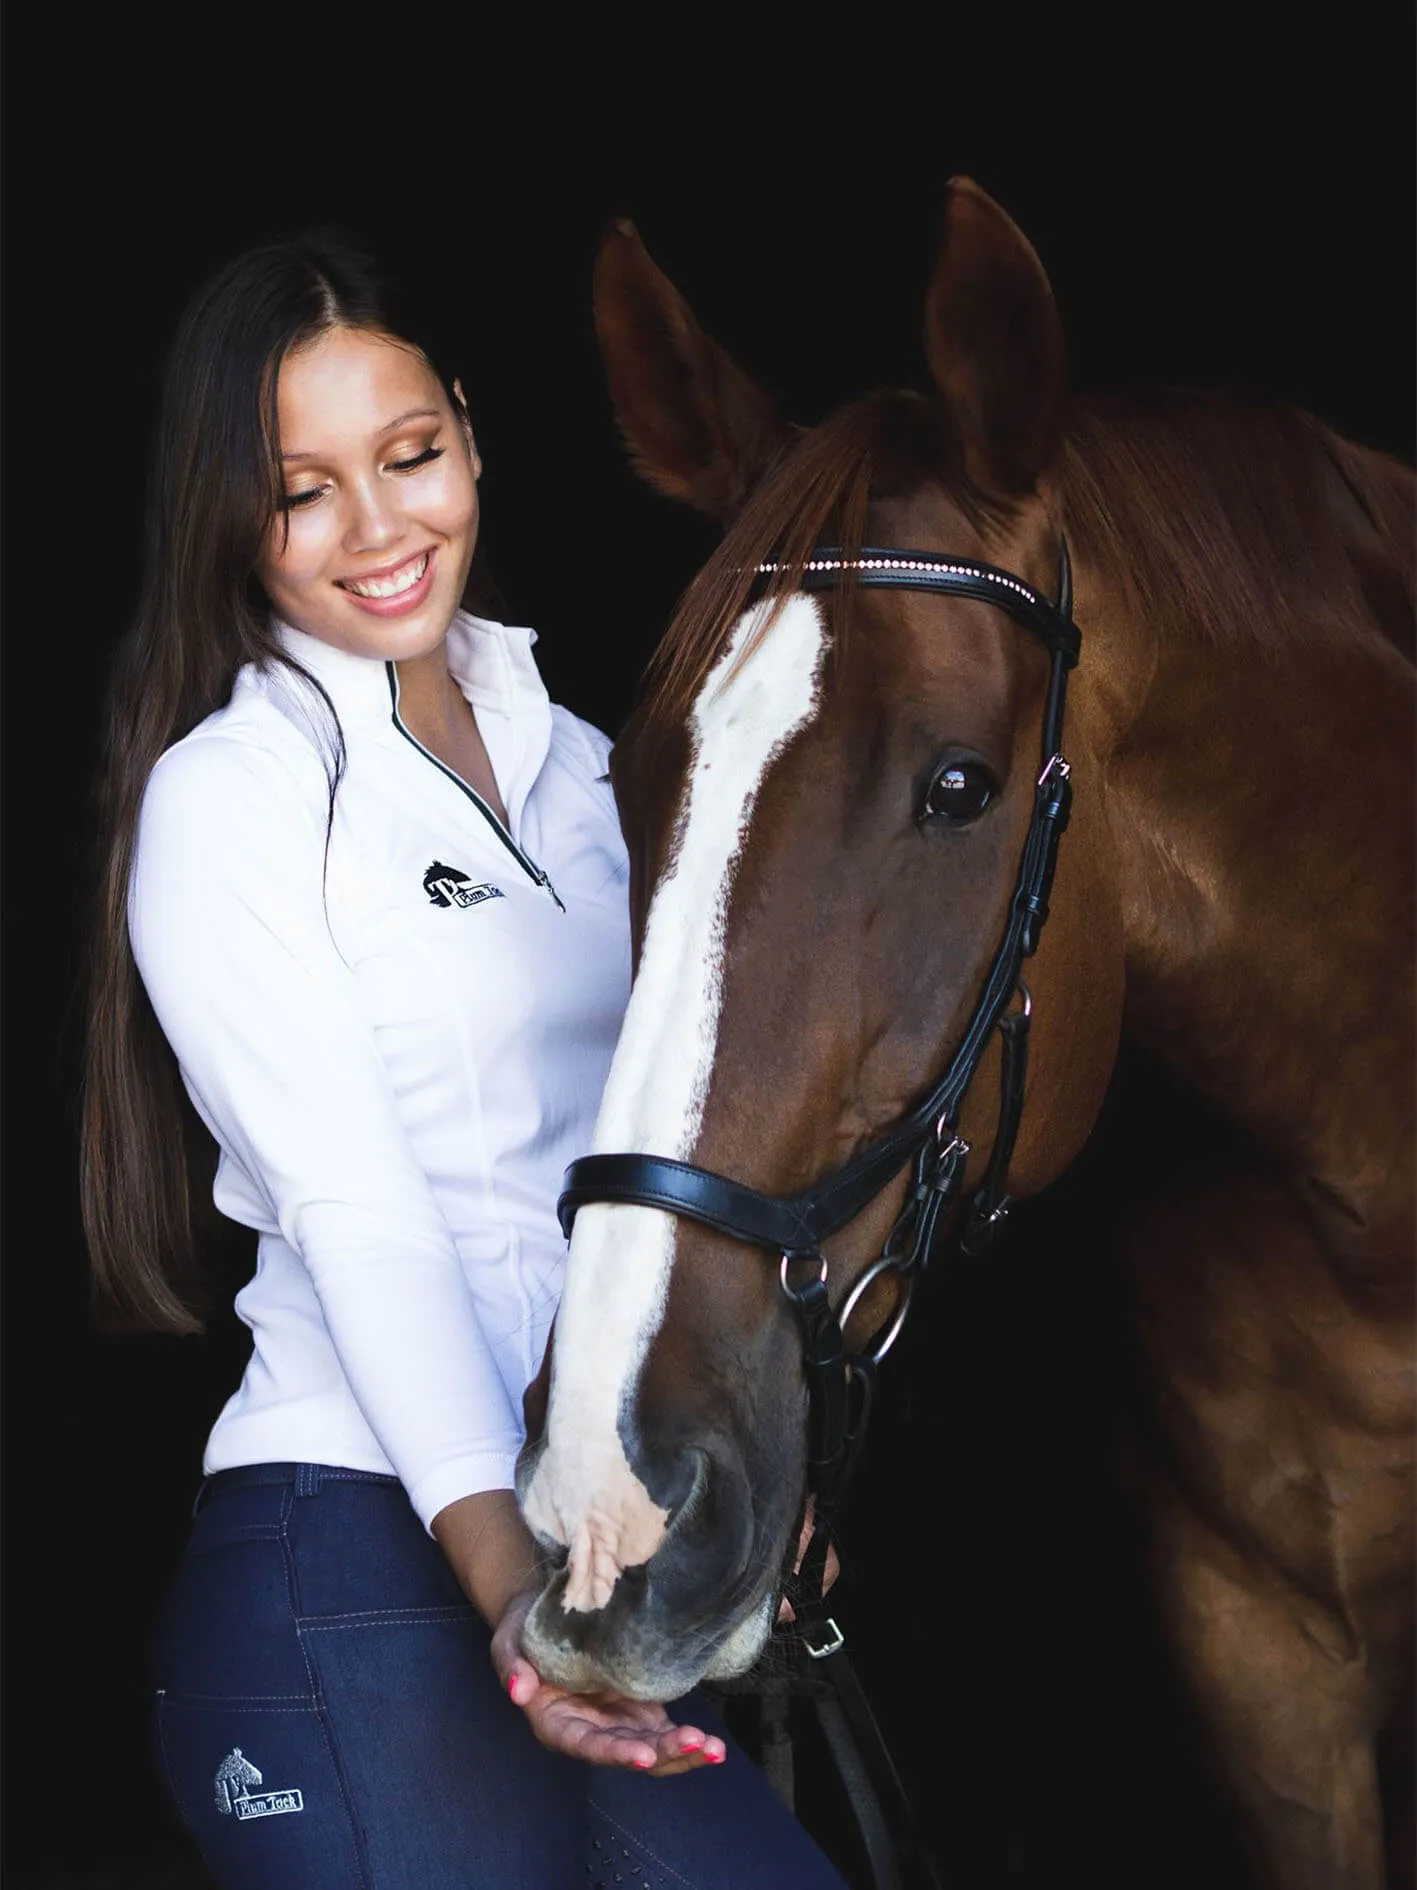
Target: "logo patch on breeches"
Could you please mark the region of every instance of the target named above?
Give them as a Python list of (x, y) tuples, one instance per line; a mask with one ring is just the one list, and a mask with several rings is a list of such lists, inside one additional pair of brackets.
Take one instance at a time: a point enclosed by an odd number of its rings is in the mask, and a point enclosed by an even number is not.
[(263, 1774), (244, 1756), (241, 1747), (235, 1747), (220, 1764), (215, 1775), (214, 1784), (217, 1809), (224, 1815), (234, 1815), (238, 1822), (304, 1810), (302, 1791), (289, 1788), (253, 1794), (251, 1788), (263, 1785)]
[(468, 875), (435, 860), (425, 872), (422, 883), (432, 903), (440, 907), (471, 907), (489, 900), (505, 896), (499, 887), (491, 883), (472, 884)]

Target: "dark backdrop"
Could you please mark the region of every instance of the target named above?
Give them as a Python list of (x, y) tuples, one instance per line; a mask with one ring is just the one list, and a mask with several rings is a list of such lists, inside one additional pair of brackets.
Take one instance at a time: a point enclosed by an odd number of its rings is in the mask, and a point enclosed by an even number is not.
[[(965, 170), (996, 195), (1031, 237), (1053, 279), (1081, 384), (1232, 383), (1295, 399), (1355, 437), (1410, 456), (1413, 403), (1411, 28), (1392, 8), (1348, 45), (1339, 19), (1311, 42), (1244, 46), (1218, 27), (1182, 47), (1157, 22), (1088, 53), (1036, 49), (1013, 14), (987, 48), (857, 24), (809, 73), (732, 45), (739, 82), (703, 85), (701, 47), (662, 58), (654, 85), (637, 74), (638, 40), (583, 86), (576, 54), (534, 39), (506, 61), (469, 24), (440, 37), (384, 19), (362, 74), (291, 73), (275, 23), (253, 27), (259, 60), (225, 84), (213, 47), (180, 78), (118, 37), (71, 46), (57, 17), (33, 62), (12, 62), (6, 313), (5, 926), (5, 1846), (13, 1883), (157, 1885), (179, 1867), (146, 1754), (142, 1664), (146, 1627), (181, 1538), (205, 1430), (241, 1370), (242, 1334), (225, 1322), (200, 1341), (99, 1339), (90, 1328), (74, 1189), (72, 1002), (99, 688), (107, 654), (135, 598), (144, 462), (159, 360), (181, 303), (210, 266), (257, 237), (332, 218), (433, 275), (466, 344), (468, 392), (483, 454), (486, 543), (513, 617), (535, 624), (553, 693), (613, 730), (673, 599), (709, 543), (708, 530), (635, 484), (618, 445), (591, 333), (588, 272), (605, 217), (627, 213), (712, 331), (802, 420), (873, 384), (921, 381), (920, 316), (944, 177)], [(1110, 1471), (1111, 1430), (1126, 1389), (1116, 1283), (1089, 1160), (1033, 1210), (990, 1270), (938, 1282), (892, 1373), (856, 1516), (843, 1604), (917, 1800), (958, 1882), (1217, 1884), (1239, 1868), (1149, 1627), (1135, 1535)], [(1151, 1076), (1128, 1064), (1101, 1138)], [(827, 1830), (832, 1793), (808, 1780)]]

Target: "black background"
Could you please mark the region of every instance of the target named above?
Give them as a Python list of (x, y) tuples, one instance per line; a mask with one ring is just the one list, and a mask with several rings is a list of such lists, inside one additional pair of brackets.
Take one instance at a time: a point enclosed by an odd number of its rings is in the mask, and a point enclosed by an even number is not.
[[(202, 1341), (108, 1341), (91, 1331), (73, 1186), (74, 988), (99, 683), (136, 591), (144, 461), (160, 358), (181, 304), (212, 265), (261, 236), (331, 219), (365, 236), (393, 273), (416, 267), (465, 326), (465, 381), (483, 455), (486, 543), (513, 618), (535, 624), (552, 693), (613, 730), (677, 592), (712, 541), (708, 529), (635, 484), (618, 445), (590, 328), (589, 271), (604, 219), (628, 214), (709, 329), (802, 421), (881, 382), (921, 383), (920, 315), (945, 177), (971, 173), (1027, 231), (1053, 279), (1080, 385), (1234, 384), (1294, 399), (1357, 438), (1412, 456), (1412, 48), (1407, 9), (1365, 13), (1361, 41), (1331, 15), (1309, 40), (1241, 39), (1237, 16), (1144, 23), (1046, 46), (1018, 11), (983, 38), (870, 9), (809, 55), (707, 16), (572, 47), (541, 19), (494, 48), (483, 20), (367, 19), (359, 64), (290, 52), (287, 21), (259, 17), (185, 52), (174, 29), (81, 38), (66, 18), (11, 27), (6, 297), (5, 632), (5, 1849), (14, 1884), (175, 1884), (180, 1860), (147, 1761), (142, 1664), (145, 1629), (180, 1542), (205, 1430), (240, 1373), (241, 1333), (221, 1323)], [(1185, 1884), (1244, 1880), (1149, 1627), (1134, 1530), (1110, 1471), (1110, 1437), (1126, 1379), (1111, 1254), (1096, 1229), (1097, 1156), (1031, 1211), (989, 1272), (937, 1281), (891, 1375), (854, 1522), (842, 1603), (907, 1777), (954, 1882)], [(1100, 1139), (1149, 1078), (1129, 1064)], [(830, 1791), (808, 1779), (824, 1832), (835, 1831)]]

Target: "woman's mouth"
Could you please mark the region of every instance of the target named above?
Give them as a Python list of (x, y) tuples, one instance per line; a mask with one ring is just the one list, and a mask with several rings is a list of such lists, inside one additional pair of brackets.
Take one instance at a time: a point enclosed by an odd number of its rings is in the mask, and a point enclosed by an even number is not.
[(352, 578), (337, 580), (338, 585), (363, 609), (379, 616), (399, 615), (417, 608), (424, 600), (430, 588), (436, 551), (428, 548), (396, 565), (358, 579)]

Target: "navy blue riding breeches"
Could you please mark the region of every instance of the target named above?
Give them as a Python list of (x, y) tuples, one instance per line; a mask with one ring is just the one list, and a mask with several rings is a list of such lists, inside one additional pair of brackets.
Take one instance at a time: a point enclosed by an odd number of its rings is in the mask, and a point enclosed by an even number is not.
[[(164, 1609), (154, 1661), (159, 1766), (178, 1811), (223, 1890), (590, 1890), (619, 1884), (645, 1890), (842, 1890), (842, 1878), (776, 1798), (758, 1767), (730, 1741), (727, 1763), (661, 1780), (548, 1753), (502, 1690), (489, 1658), (489, 1633), (394, 1479), (301, 1465), (269, 1467), (270, 1483), (210, 1479), (199, 1496), (189, 1543)], [(715, 1708), (693, 1695), (670, 1715), (724, 1734)]]

